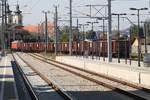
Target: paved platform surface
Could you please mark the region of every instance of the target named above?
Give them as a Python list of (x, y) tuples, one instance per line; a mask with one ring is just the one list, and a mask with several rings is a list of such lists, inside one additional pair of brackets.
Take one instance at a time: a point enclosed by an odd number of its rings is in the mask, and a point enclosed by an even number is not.
[(11, 64), (11, 59), (10, 55), (6, 55), (8, 56), (2, 57), (2, 59), (0, 61), (0, 100), (18, 100), (18, 96), (15, 82), (14, 77), (13, 70)]
[(81, 57), (73, 56), (57, 56), (56, 59), (58, 61), (68, 64), (84, 69), (99, 73), (102, 73), (107, 75), (112, 76), (125, 80), (136, 83), (141, 84), (148, 86), (150, 86), (150, 68), (147, 68), (143, 67), (143, 65), (141, 61), (141, 67), (138, 67), (138, 63), (136, 61), (132, 61), (132, 65), (129, 64), (129, 59), (127, 62), (128, 64), (125, 64), (125, 60), (121, 60), (121, 63), (117, 63), (117, 59), (113, 59), (113, 61), (112, 63), (108, 63), (107, 61), (107, 57), (105, 60), (106, 60), (104, 63), (103, 58), (100, 58), (100, 61), (97, 57), (97, 59), (91, 59), (91, 57), (87, 58), (84, 58), (80, 56)]

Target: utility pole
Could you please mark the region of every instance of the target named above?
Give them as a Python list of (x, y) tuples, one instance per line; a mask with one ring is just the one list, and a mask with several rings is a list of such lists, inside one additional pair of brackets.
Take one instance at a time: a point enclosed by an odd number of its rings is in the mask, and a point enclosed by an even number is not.
[[(102, 24), (103, 32), (103, 40), (102, 45), (103, 49), (102, 54), (103, 52), (102, 56), (103, 54), (103, 61), (105, 61), (105, 48), (106, 50), (105, 45), (105, 26), (106, 28), (105, 24), (105, 20), (109, 19), (106, 17), (99, 17), (98, 20), (102, 20), (103, 26)], [(100, 58), (100, 52), (99, 54), (99, 60)], [(100, 36), (99, 39), (101, 39)]]
[(47, 54), (47, 46), (48, 42), (47, 44), (48, 40), (48, 31), (47, 18), (47, 12), (45, 12), (45, 35), (46, 35), (45, 40), (45, 44), (46, 46), (45, 51)]
[(38, 31), (37, 42), (40, 42), (40, 24), (38, 24), (37, 29), (38, 27)]
[[(5, 27), (7, 27), (7, 0), (3, 1), (6, 3), (4, 3), (5, 15), (5, 24), (6, 26)], [(5, 29), (6, 29), (7, 28), (5, 28)]]
[(72, 55), (72, 0), (70, 0), (70, 24), (69, 37), (69, 54)]
[(120, 63), (120, 15), (118, 13), (117, 17), (118, 15), (118, 63)]
[(77, 32), (77, 38), (76, 36), (77, 40), (77, 51), (76, 49), (77, 53), (76, 51), (76, 57), (78, 55), (79, 47), (78, 48), (79, 40), (79, 34), (80, 36), (79, 29), (79, 21), (77, 17), (77, 28), (76, 26)]
[(1, 31), (1, 43), (2, 53), (4, 56), (5, 52), (4, 54), (5, 50), (5, 46), (4, 42), (5, 44), (4, 39), (5, 41), (4, 36), (4, 0), (2, 0), (2, 8), (1, 6), (2, 10), (1, 8), (2, 12), (2, 18)]
[(48, 12), (43, 11), (43, 12), (45, 15), (45, 56), (47, 54), (47, 50), (48, 40), (48, 29), (47, 18), (47, 14)]
[(141, 46), (140, 35), (139, 31), (140, 33), (140, 17), (139, 13), (140, 15), (140, 10), (137, 10), (138, 12), (137, 16), (138, 14), (138, 66), (140, 67), (141, 66), (140, 61), (141, 63)]
[(77, 40), (79, 43), (80, 38), (79, 25), (79, 20), (77, 18)]
[(84, 35), (83, 40), (86, 40), (86, 34), (85, 29), (85, 25), (89, 25), (87, 24), (83, 24), (83, 33)]
[(112, 39), (111, 41), (112, 37), (112, 32), (111, 27), (112, 29), (112, 25), (111, 18), (112, 20), (111, 9), (111, 0), (108, 0), (108, 32), (107, 36), (108, 50), (108, 62), (112, 62)]
[[(12, 12), (9, 7), (9, 4), (7, 4), (7, 17), (8, 17), (7, 21), (7, 25), (12, 25)], [(11, 44), (11, 32), (9, 32), (8, 35), (8, 41), (9, 45), (8, 46), (10, 50)], [(7, 28), (8, 28), (8, 27), (7, 26)]]
[[(103, 19), (103, 42), (102, 47), (106, 46), (104, 45), (105, 41), (104, 43), (105, 39), (105, 19), (103, 17), (102, 21)], [(104, 47), (103, 54), (103, 61), (105, 61), (105, 49)], [(100, 52), (99, 55), (100, 57)]]
[(44, 22), (41, 23), (41, 27), (42, 39), (43, 44), (44, 42)]
[(144, 25), (144, 31), (145, 29), (144, 33), (145, 31), (144, 37), (145, 37), (144, 41), (145, 49), (145, 54), (147, 54), (147, 26), (148, 28), (147, 24), (148, 25), (146, 21)]
[(54, 20), (55, 26), (55, 55), (57, 55), (58, 43), (58, 15), (57, 6), (55, 6), (55, 13), (54, 17), (55, 21)]
[(118, 14), (114, 13), (111, 15), (113, 15), (117, 16), (118, 20), (118, 63), (120, 63), (120, 16), (124, 15), (128, 15), (125, 13)]
[(132, 50), (132, 45), (131, 41), (132, 37), (131, 36), (132, 32), (132, 28), (130, 28), (130, 34), (129, 43), (130, 41), (129, 46), (129, 50), (130, 54), (129, 52), (130, 65), (131, 65), (131, 60), (132, 56), (131, 58)]
[[(1, 30), (0, 36), (1, 38), (1, 48), (3, 51), (3, 35), (1, 34), (3, 34)], [(0, 16), (2, 16), (3, 17), (2, 6), (3, 8), (2, 4), (4, 3), (0, 3), (0, 12), (1, 10)], [(2, 26), (2, 24), (0, 25)], [(2, 27), (1, 28), (2, 31)], [(3, 1), (4, 0), (2, 0), (2, 1)]]
[(90, 23), (92, 24), (92, 33), (94, 30), (94, 23)]
[(140, 30), (140, 11), (143, 10), (148, 10), (148, 8), (139, 8), (141, 9), (134, 8), (130, 8), (130, 10), (136, 10), (137, 11), (138, 23), (138, 32), (137, 36), (138, 40), (138, 65), (140, 68), (141, 64), (141, 62), (140, 64), (141, 60), (141, 43)]
[(6, 39), (6, 35), (5, 37), (7, 30), (7, 0), (4, 0), (4, 24), (5, 22), (4, 27), (4, 37), (5, 49), (8, 47), (8, 35), (7, 37), (7, 41), (5, 41)]

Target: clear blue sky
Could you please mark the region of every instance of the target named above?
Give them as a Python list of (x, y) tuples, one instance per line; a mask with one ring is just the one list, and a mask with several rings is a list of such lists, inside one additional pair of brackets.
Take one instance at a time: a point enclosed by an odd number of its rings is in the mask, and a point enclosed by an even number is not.
[[(24, 22), (25, 25), (30, 24), (36, 24), (41, 22), (44, 21), (44, 15), (42, 14), (42, 10), (48, 10), (52, 12), (54, 11), (54, 5), (59, 5), (59, 10), (58, 8), (59, 16), (60, 16), (64, 19), (69, 19), (66, 17), (69, 10), (64, 7), (69, 7), (69, 0), (18, 0), (19, 2), (21, 10), (23, 10)], [(144, 7), (148, 7), (149, 9), (149, 0), (114, 0), (116, 1), (112, 1), (112, 12), (115, 13), (134, 13), (136, 14), (138, 12), (134, 11), (130, 11), (129, 8), (131, 7), (135, 7), (139, 8)], [(101, 4), (99, 5), (107, 4), (107, 0), (73, 0), (73, 5), (75, 10), (88, 14), (89, 12), (89, 8), (83, 7), (84, 5), (95, 4)], [(121, 20), (121, 28), (125, 28), (129, 26), (130, 24), (129, 22), (125, 20)], [(15, 9), (14, 5), (16, 5), (17, 1), (17, 0), (8, 0), (10, 5), (11, 5), (11, 9), (13, 10)], [(138, 21), (137, 20), (137, 17), (129, 16), (128, 17), (134, 22)], [(113, 28), (116, 28), (117, 22), (117, 21), (114, 17), (113, 19)], [(74, 16), (83, 16), (83, 14), (77, 12), (73, 12)], [(79, 19), (80, 23), (84, 23), (88, 21), (86, 20), (91, 20), (89, 19)], [(149, 15), (142, 15), (141, 18), (141, 20), (145, 20)], [(53, 20), (53, 15), (52, 13), (48, 15), (49, 20)], [(148, 11), (143, 11), (140, 13), (144, 14), (148, 14)], [(73, 19), (73, 24), (76, 25), (76, 19)], [(92, 12), (93, 16), (95, 12), (96, 12), (93, 8)], [(24, 7), (24, 5), (28, 5), (28, 7)], [(100, 22), (99, 27), (101, 24)], [(27, 14), (30, 13), (32, 14)], [(98, 16), (100, 16), (99, 14)]]

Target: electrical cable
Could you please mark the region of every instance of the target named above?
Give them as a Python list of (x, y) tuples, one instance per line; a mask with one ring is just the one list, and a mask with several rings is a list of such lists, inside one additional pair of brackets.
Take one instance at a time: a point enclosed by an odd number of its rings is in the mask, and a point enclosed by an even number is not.
[(34, 9), (41, 0), (38, 0), (31, 8), (30, 6), (30, 11)]

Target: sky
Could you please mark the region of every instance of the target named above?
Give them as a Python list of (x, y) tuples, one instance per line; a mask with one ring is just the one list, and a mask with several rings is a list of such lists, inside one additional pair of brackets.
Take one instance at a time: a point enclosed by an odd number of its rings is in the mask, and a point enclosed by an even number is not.
[[(43, 15), (42, 11), (49, 11), (52, 12), (48, 14), (48, 20), (53, 21), (53, 19), (54, 13), (53, 15), (54, 10), (54, 6), (57, 5), (58, 7), (59, 18), (63, 20), (69, 19), (69, 14), (68, 16), (69, 10), (67, 7), (69, 7), (69, 0), (12, 0), (8, 0), (9, 3), (11, 8), (14, 12), (15, 8), (16, 3), (17, 5), (17, 1), (20, 6), (20, 8), (23, 12), (23, 21), (24, 25), (32, 24), (36, 24), (40, 23), (44, 21), (44, 13)], [(145, 7), (149, 8), (149, 0), (112, 0), (112, 13), (118, 13), (137, 14), (137, 11), (130, 11), (129, 8), (133, 7), (140, 8)], [(87, 5), (107, 5), (107, 0), (73, 0), (73, 16), (75, 17), (80, 16), (84, 16), (90, 12), (89, 7), (84, 6)], [(93, 7), (92, 10), (92, 16), (103, 17), (101, 16), (106, 16), (107, 12), (107, 8), (105, 7), (99, 6), (98, 8), (97, 6), (95, 10)], [(129, 27), (131, 24), (130, 22), (125, 19), (120, 19), (120, 25), (121, 29), (125, 29)], [(148, 18), (149, 18), (150, 15), (148, 15), (150, 11), (150, 9), (147, 11), (141, 11), (141, 13), (140, 20), (143, 21)], [(83, 18), (79, 18), (79, 22), (80, 24), (84, 24), (88, 21), (96, 21), (96, 19)], [(115, 29), (117, 28), (117, 19), (114, 15), (112, 21), (113, 21), (112, 28)], [(137, 16), (128, 16), (130, 15), (126, 16), (136, 24), (137, 20)], [(102, 21), (98, 21), (100, 22), (93, 28), (96, 30), (100, 30), (100, 26), (102, 25)], [(61, 26), (65, 24), (67, 25), (69, 23), (60, 21), (59, 24)], [(77, 18), (73, 18), (73, 24), (75, 27)], [(101, 9), (101, 13), (95, 14), (97, 12), (96, 9), (97, 9)], [(92, 26), (88, 26), (87, 29), (90, 29), (91, 27)], [(107, 23), (106, 24), (107, 26)]]

